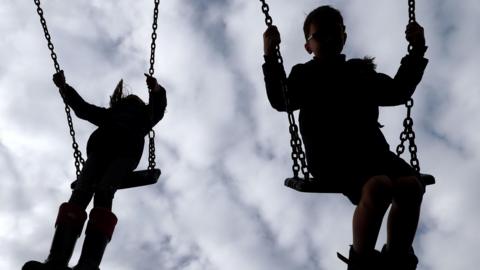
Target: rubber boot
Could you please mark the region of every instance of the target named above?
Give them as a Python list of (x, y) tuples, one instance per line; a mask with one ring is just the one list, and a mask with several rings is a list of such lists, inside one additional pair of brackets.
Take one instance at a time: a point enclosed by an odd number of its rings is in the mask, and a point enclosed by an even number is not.
[(348, 259), (339, 253), (337, 253), (338, 258), (347, 264), (347, 270), (384, 270), (382, 258), (380, 254), (377, 250), (374, 250), (368, 254), (360, 254), (356, 253), (352, 246), (350, 246), (349, 257)]
[(100, 270), (99, 266), (101, 262), (105, 250), (112, 237), (115, 226), (117, 222), (117, 218), (110, 210), (102, 208), (93, 208), (90, 213), (90, 215), (86, 230), (86, 236), (83, 245), (81, 255), (77, 265), (72, 269), (77, 270)]
[(22, 270), (64, 270), (69, 269), (68, 264), (71, 258), (76, 242), (82, 231), (87, 215), (85, 211), (80, 207), (74, 204), (68, 203), (64, 203), (60, 206), (55, 226), (55, 231), (52, 242), (49, 255), (44, 263), (36, 261), (28, 261), (22, 268)]
[(413, 248), (410, 248), (409, 252), (408, 252), (404, 254), (396, 254), (387, 250), (387, 246), (385, 244), (382, 249), (381, 254), (388, 270), (415, 270), (417, 266), (418, 262), (418, 259), (415, 254)]

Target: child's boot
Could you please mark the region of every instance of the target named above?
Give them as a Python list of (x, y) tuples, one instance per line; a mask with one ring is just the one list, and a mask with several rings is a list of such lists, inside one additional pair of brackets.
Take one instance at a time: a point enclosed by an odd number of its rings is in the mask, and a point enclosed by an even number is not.
[(77, 265), (72, 269), (77, 270), (100, 270), (99, 266), (101, 262), (103, 255), (107, 245), (111, 239), (115, 226), (117, 222), (117, 218), (110, 210), (102, 208), (93, 208), (90, 213), (89, 219), (85, 233), (86, 235), (83, 245), (82, 251)]
[(380, 254), (377, 250), (373, 250), (368, 254), (358, 254), (353, 248), (353, 246), (350, 246), (349, 257), (348, 259), (339, 253), (337, 253), (338, 258), (347, 264), (348, 266), (347, 270), (384, 270), (383, 265)]
[(410, 248), (409, 252), (408, 252), (404, 254), (396, 254), (387, 250), (387, 246), (385, 244), (382, 249), (381, 254), (385, 262), (386, 262), (386, 266), (388, 270), (415, 270), (417, 266), (418, 262), (418, 259), (415, 254), (413, 248)]
[(55, 231), (52, 242), (49, 255), (44, 263), (36, 261), (30, 261), (24, 264), (21, 270), (64, 270), (69, 269), (68, 264), (73, 252), (76, 242), (82, 231), (87, 215), (85, 211), (80, 207), (71, 203), (64, 203), (60, 206), (55, 226)]

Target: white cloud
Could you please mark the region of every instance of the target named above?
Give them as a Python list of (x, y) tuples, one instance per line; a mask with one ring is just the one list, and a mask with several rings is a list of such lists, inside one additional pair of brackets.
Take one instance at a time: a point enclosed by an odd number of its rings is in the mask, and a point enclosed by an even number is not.
[[(264, 88), (262, 71), (262, 34), (265, 28), (259, 2), (232, 0), (228, 1), (161, 1), (160, 10), (155, 74), (167, 90), (169, 102), (166, 117), (157, 125), (157, 161), (163, 172), (160, 182), (154, 186), (118, 192), (113, 206), (120, 220), (102, 264), (104, 269), (253, 269), (340, 269), (346, 267), (334, 256), (337, 250), (346, 252), (351, 240), (351, 216), (354, 209), (342, 195), (312, 195), (296, 193), (282, 186), (283, 179), (290, 174), (287, 118), (269, 107)], [(480, 114), (478, 80), (480, 52), (477, 47), (479, 3), (474, 0), (458, 2), (429, 0), (417, 3), (417, 19), (425, 26), (430, 62), (422, 82), (417, 91), (414, 115), (422, 168), (436, 175), (438, 183), (428, 188), (423, 207), (421, 229), (415, 244), (421, 263), (418, 269), (471, 269), (480, 263), (476, 251), (480, 248), (477, 230), (480, 220), (477, 209), (478, 171), (480, 144), (477, 134)], [(51, 80), (53, 68), (33, 3), (8, 1), (0, 4), (0, 101), (0, 228), (0, 269), (19, 268), (28, 259), (42, 259), (47, 255), (58, 205), (69, 197), (68, 185), (74, 174), (69, 137), (61, 100)], [(90, 102), (105, 106), (117, 81), (123, 77), (133, 93), (147, 99), (143, 73), (147, 71), (150, 41), (152, 1), (97, 1), (44, 1), (45, 14), (59, 58), (68, 80)], [(379, 70), (393, 75), (407, 49), (403, 31), (407, 20), (407, 4), (396, 1), (302, 1), (271, 1), (271, 14), (282, 33), (282, 48), (287, 72), (295, 63), (307, 61), (309, 57), (303, 50), (302, 22), (305, 14), (319, 4), (331, 4), (343, 11), (349, 36), (346, 51), (349, 57), (375, 56)], [(402, 108), (382, 109), (381, 123), (386, 124), (384, 131), (392, 145), (396, 145), (404, 112)], [(83, 149), (93, 126), (74, 118), (78, 141)], [(72, 264), (80, 254), (77, 248)], [(382, 234), (378, 245), (386, 238)]]

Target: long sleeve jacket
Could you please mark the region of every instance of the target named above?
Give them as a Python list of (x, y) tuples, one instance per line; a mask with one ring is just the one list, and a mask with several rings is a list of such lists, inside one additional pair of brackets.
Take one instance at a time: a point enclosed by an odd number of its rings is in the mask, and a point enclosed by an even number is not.
[(105, 108), (93, 105), (87, 102), (77, 93), (73, 87), (66, 85), (63, 94), (64, 100), (73, 110), (78, 117), (88, 121), (98, 127), (92, 134), (89, 139), (87, 146), (87, 156), (94, 152), (102, 152), (102, 154), (127, 156), (140, 160), (143, 150), (144, 138), (153, 127), (163, 118), (167, 103), (165, 90), (159, 85), (149, 93), (149, 105), (142, 104), (139, 100), (131, 102), (122, 102), (109, 108)]
[(361, 59), (351, 59), (346, 61), (344, 54), (327, 62), (321, 62), (315, 58), (307, 63), (295, 65), (287, 78), (282, 66), (273, 57), (265, 57), (263, 68), (264, 76), (268, 98), (272, 107), (279, 111), (287, 111), (285, 96), (282, 90), (282, 80), (286, 85), (286, 96), (289, 102), (289, 111), (299, 110), (299, 120), (300, 130), (306, 150), (307, 160), (312, 172), (320, 166), (335, 168), (336, 164), (344, 164), (383, 151), (389, 151), (389, 146), (382, 133), (378, 122), (379, 106), (393, 106), (404, 104), (412, 95), (421, 79), (428, 60), (422, 57), (408, 55), (403, 58), (399, 70), (393, 78), (387, 75), (375, 71), (375, 66), (371, 60)]

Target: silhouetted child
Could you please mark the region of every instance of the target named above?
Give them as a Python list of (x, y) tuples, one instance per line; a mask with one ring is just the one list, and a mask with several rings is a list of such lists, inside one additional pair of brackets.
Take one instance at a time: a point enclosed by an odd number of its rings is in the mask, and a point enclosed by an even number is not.
[[(290, 103), (290, 110), (300, 110), (299, 117), (300, 131), (304, 141), (309, 169), (313, 176), (321, 181), (339, 181), (344, 188), (343, 193), (357, 206), (353, 218), (353, 245), (350, 250), (348, 269), (397, 269), (406, 270), (415, 269), (418, 261), (411, 248), (418, 222), (421, 203), (425, 187), (412, 167), (389, 150), (389, 146), (380, 129), (381, 125), (378, 122), (379, 106), (394, 106), (404, 104), (412, 95), (423, 74), (428, 61), (423, 56), (426, 50), (423, 28), (416, 23), (410, 23), (406, 29), (406, 38), (413, 47), (413, 51), (402, 59), (400, 67), (394, 78), (381, 73), (376, 72), (372, 59), (346, 59), (345, 55), (341, 54), (347, 37), (342, 17), (339, 11), (329, 6), (321, 6), (310, 13), (306, 18), (304, 25), (304, 32), (306, 40), (305, 48), (308, 53), (314, 55), (313, 59), (303, 64), (294, 65), (286, 81), (288, 88), (287, 97)], [(275, 48), (280, 42), (280, 34), (275, 26), (270, 26), (264, 34), (265, 65), (263, 65), (267, 94), (272, 107), (279, 111), (287, 111), (280, 81), (286, 77), (283, 67), (277, 61)], [(381, 254), (374, 249), (384, 214), (390, 205), (387, 242)]]
[(85, 210), (93, 197), (94, 201), (94, 206), (90, 213), (86, 231), (86, 235), (79, 261), (73, 270), (98, 270), (105, 249), (112, 236), (117, 220), (116, 216), (111, 212), (113, 197), (119, 182), (136, 168), (142, 156), (144, 144), (144, 138), (148, 133), (163, 117), (167, 103), (165, 89), (159, 85), (154, 77), (147, 76), (146, 80), (150, 93), (148, 106), (136, 95), (123, 95), (123, 80), (119, 82), (110, 100), (110, 108), (99, 107), (85, 102), (75, 90), (65, 82), (65, 78), (62, 71), (54, 75), (53, 80), (58, 87), (65, 101), (74, 111), (79, 118), (89, 121), (98, 127), (89, 138), (87, 148), (87, 159), (69, 201), (61, 205), (56, 222), (56, 228), (49, 255), (44, 264), (32, 261), (26, 264), (23, 269), (43, 269), (47, 270), (67, 269), (68, 263), (72, 255), (76, 241), (80, 234), (87, 217)]

